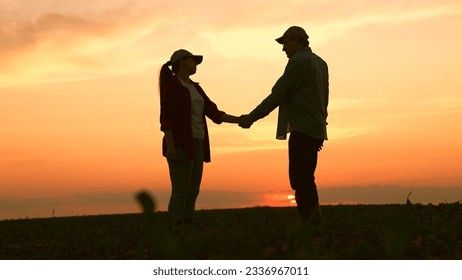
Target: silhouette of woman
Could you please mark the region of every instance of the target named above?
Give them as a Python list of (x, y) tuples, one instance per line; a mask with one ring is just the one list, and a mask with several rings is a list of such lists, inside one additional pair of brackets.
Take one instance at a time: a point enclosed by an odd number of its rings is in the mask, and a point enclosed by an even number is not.
[(239, 123), (240, 117), (229, 115), (217, 108), (216, 104), (211, 101), (199, 84), (191, 80), (190, 76), (196, 73), (197, 65), (202, 62), (204, 56), (194, 55), (183, 48), (174, 52), (169, 61), (162, 66), (159, 79), (160, 95), (160, 119), (161, 129), (164, 133), (162, 148), (163, 154), (167, 159), (172, 189), (171, 195), (168, 207), (168, 212), (177, 225), (192, 223), (197, 198), (199, 193), (203, 170), (203, 163), (211, 161), (210, 145), (206, 120), (206, 116), (219, 125), (223, 122), (234, 123)]

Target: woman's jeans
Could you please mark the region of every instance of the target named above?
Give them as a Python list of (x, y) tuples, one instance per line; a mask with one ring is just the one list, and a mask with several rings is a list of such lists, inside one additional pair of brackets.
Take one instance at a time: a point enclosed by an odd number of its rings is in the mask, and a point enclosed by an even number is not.
[(199, 193), (203, 170), (203, 147), (202, 140), (195, 139), (195, 158), (193, 159), (189, 158), (183, 150), (177, 149), (177, 159), (174, 161), (168, 160), (170, 178), (172, 186), (172, 190), (168, 208), (168, 211), (171, 217), (178, 223), (190, 221), (195, 210), (196, 200), (199, 194)]
[(317, 163), (318, 153), (323, 144), (323, 140), (312, 137), (300, 132), (295, 131), (290, 133), (289, 144), (289, 175), (291, 187), (295, 192), (295, 199), (297, 204), (297, 208), (303, 220), (306, 221), (313, 218), (321, 218), (312, 216), (319, 215), (319, 202), (317, 188), (314, 175)]

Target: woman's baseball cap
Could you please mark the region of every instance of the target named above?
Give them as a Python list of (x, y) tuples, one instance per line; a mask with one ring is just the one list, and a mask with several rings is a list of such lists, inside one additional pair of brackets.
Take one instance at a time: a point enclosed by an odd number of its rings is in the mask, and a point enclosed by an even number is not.
[(186, 57), (193, 57), (197, 64), (200, 64), (203, 60), (203, 56), (201, 55), (194, 55), (190, 52), (186, 50), (182, 49), (178, 49), (180, 50), (175, 51), (172, 55), (169, 62), (172, 65), (179, 60)]

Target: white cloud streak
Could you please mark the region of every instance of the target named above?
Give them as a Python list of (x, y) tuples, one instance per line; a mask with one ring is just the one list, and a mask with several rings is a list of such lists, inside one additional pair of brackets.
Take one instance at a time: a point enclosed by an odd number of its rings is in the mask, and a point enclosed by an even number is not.
[(297, 24), (304, 26), (318, 45), (328, 43), (331, 38), (348, 35), (349, 30), (373, 24), (397, 24), (450, 14), (460, 14), (462, 5), (454, 1), (418, 3), (370, 1), (357, 1), (342, 6), (336, 1), (314, 2), (308, 1), (291, 1), (283, 3), (279, 1), (236, 1), (230, 6), (223, 2), (200, 1), (114, 1), (66, 1), (66, 5), (59, 1), (54, 0), (31, 2), (1, 0), (2, 8), (0, 15), (0, 56), (2, 60), (0, 85), (9, 86), (28, 83), (97, 78), (108, 75), (117, 75), (146, 68), (165, 59), (174, 49), (184, 46), (201, 49), (207, 48), (230, 59), (241, 56), (267, 59), (273, 57), (273, 52), (280, 49), (272, 40), (290, 25)]

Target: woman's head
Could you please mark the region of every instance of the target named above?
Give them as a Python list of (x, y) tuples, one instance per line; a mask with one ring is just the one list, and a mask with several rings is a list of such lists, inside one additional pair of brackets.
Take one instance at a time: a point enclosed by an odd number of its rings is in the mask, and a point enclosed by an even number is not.
[[(169, 61), (163, 65), (160, 72), (159, 83), (161, 89), (165, 83), (171, 78), (173, 77), (173, 73), (177, 74), (181, 71), (186, 71), (190, 76), (196, 72), (196, 66), (202, 62), (204, 56), (198, 55), (194, 55), (190, 52), (183, 49), (179, 49), (173, 53)], [(171, 71), (170, 69), (169, 65), (171, 67)]]

